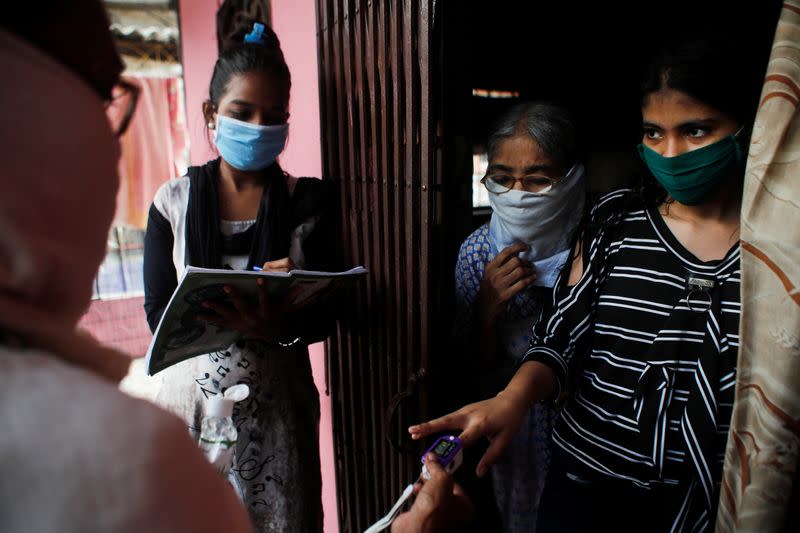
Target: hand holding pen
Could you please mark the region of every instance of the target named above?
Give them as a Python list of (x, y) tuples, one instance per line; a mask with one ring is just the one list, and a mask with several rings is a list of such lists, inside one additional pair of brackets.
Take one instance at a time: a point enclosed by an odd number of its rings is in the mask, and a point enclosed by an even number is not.
[(290, 257), (285, 257), (277, 260), (265, 262), (262, 267), (254, 266), (251, 268), (255, 271), (288, 272), (295, 269), (296, 266)]

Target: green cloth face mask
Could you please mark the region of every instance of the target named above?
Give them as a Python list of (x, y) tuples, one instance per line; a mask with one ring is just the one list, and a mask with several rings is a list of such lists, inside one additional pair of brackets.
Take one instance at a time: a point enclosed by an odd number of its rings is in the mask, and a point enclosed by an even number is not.
[(738, 131), (710, 145), (673, 157), (665, 157), (640, 143), (637, 148), (640, 156), (654, 176), (672, 198), (685, 205), (698, 205), (708, 200), (719, 187), (724, 179), (730, 176), (731, 168), (742, 164), (743, 156), (737, 139)]

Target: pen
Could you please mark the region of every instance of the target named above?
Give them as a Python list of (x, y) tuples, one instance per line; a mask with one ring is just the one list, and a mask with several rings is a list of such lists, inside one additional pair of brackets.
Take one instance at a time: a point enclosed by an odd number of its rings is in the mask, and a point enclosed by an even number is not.
[(254, 265), (252, 268), (253, 271), (261, 271), (262, 269), (261, 267)]

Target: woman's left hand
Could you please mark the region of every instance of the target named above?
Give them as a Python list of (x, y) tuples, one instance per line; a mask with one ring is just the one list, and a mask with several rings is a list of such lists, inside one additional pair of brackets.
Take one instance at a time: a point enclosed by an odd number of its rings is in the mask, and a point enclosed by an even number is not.
[(287, 273), (296, 268), (296, 265), (290, 257), (285, 257), (277, 260), (265, 262), (262, 267), (261, 270), (265, 272), (287, 272)]
[(249, 336), (269, 341), (287, 337), (286, 333), (288, 322), (287, 317), (293, 297), (291, 293), (276, 297), (267, 294), (266, 285), (263, 279), (257, 279), (258, 301), (256, 305), (252, 305), (232, 286), (224, 285), (224, 291), (227, 295), (229, 302), (211, 301), (204, 301), (201, 305), (214, 313), (198, 315), (198, 319), (218, 324), (228, 329), (239, 331)]

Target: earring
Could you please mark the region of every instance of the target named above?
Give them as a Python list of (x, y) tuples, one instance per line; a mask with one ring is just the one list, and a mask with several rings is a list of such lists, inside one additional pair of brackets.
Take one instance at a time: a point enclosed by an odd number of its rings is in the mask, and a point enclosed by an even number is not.
[(213, 122), (209, 122), (207, 125), (208, 128), (212, 130), (215, 129), (215, 126)]

